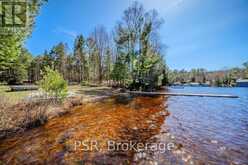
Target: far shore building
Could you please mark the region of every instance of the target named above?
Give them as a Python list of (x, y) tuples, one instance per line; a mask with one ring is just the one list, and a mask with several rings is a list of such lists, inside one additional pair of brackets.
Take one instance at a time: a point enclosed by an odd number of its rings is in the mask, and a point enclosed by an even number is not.
[(248, 87), (248, 79), (240, 79), (236, 81), (236, 87)]
[(196, 82), (191, 82), (189, 85), (193, 87), (199, 87), (200, 85), (200, 83)]

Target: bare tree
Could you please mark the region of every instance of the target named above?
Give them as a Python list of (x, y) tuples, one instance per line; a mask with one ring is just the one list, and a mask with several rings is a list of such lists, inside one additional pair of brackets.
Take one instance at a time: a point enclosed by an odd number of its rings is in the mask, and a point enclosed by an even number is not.
[(94, 41), (97, 50), (98, 72), (98, 79), (99, 83), (101, 83), (103, 79), (103, 69), (104, 57), (106, 54), (108, 50), (109, 44), (109, 36), (104, 26), (99, 26), (95, 28), (95, 29), (91, 35), (91, 37)]

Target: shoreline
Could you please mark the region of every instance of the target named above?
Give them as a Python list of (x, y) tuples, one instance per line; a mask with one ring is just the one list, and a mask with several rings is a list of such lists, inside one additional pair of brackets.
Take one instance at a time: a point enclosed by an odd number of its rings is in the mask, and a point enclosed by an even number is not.
[[(54, 103), (48, 102), (51, 100), (33, 101), (26, 101), (15, 104), (10, 106), (3, 110), (6, 116), (2, 116), (1, 126), (0, 131), (0, 141), (7, 139), (20, 134), (20, 135), (32, 129), (45, 125), (48, 121), (58, 117), (60, 117), (74, 111), (78, 107), (91, 103), (95, 102), (99, 102), (112, 97), (120, 94), (121, 93), (113, 88), (105, 87), (89, 88), (88, 92), (92, 92), (96, 89), (101, 89), (102, 93), (100, 94), (96, 92), (94, 95), (81, 94), (67, 98), (61, 103)], [(38, 110), (40, 112), (34, 112)]]
[[(120, 150), (108, 151), (107, 143), (105, 142), (111, 141), (122, 144), (123, 142), (130, 141), (141, 144), (155, 144), (155, 135), (159, 134), (161, 130), (161, 127), (169, 113), (165, 110), (164, 97), (157, 97), (152, 99), (147, 97), (136, 97), (127, 104), (120, 102), (114, 98), (100, 102), (92, 102), (82, 107), (78, 107), (73, 109), (72, 113), (50, 120), (44, 126), (27, 131), (21, 137), (17, 136), (4, 140), (0, 142), (0, 158), (4, 160), (8, 159), (8, 162), (15, 162), (20, 157), (24, 158), (18, 163), (38, 163), (49, 162), (50, 164), (59, 163), (70, 164), (70, 162), (75, 162), (79, 161), (86, 162), (100, 162), (104, 159), (109, 162), (116, 162), (136, 161), (134, 158), (142, 159), (142, 157), (132, 149), (128, 151)], [(89, 150), (84, 153), (81, 149), (82, 145), (78, 146), (78, 149), (75, 149), (75, 142), (89, 141), (97, 141), (100, 151), (94, 150)], [(122, 152), (123, 156), (118, 155)], [(149, 148), (146, 152), (150, 152)]]

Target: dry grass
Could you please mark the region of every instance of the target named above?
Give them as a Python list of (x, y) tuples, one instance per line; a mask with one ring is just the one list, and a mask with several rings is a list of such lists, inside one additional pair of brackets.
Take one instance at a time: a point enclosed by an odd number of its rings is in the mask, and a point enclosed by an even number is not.
[(64, 103), (59, 103), (52, 100), (46, 100), (31, 102), (26, 102), (20, 103), (13, 105), (9, 103), (9, 99), (8, 98), (4, 96), (0, 96), (0, 139), (5, 138), (12, 134), (21, 133), (28, 129), (37, 127), (42, 125), (46, 123), (48, 119), (63, 115), (69, 112), (74, 107), (80, 105), (82, 105), (82, 101), (81, 97), (77, 97), (68, 99), (63, 102)]
[(61, 116), (65, 114), (70, 112), (73, 107), (81, 105), (85, 102), (91, 98), (100, 98), (104, 95), (109, 95), (105, 93), (111, 93), (112, 91), (111, 89), (104, 87), (96, 87), (92, 88), (88, 87), (82, 87), (78, 85), (76, 86), (70, 86), (69, 91), (76, 93), (76, 97), (66, 99), (63, 103), (52, 100), (45, 100), (39, 101), (31, 99), (23, 99), (31, 93), (31, 91), (19, 92), (7, 92), (9, 87), (5, 86), (0, 86), (0, 139), (8, 137), (13, 134), (20, 133), (28, 129), (32, 128), (37, 127), (44, 124), (48, 120), (55, 117)]
[[(24, 91), (14, 92), (10, 92), (10, 88), (7, 86), (0, 86), (0, 96), (5, 97), (9, 100), (8, 103), (9, 104), (13, 105), (19, 103), (26, 97), (34, 91)], [(1, 99), (0, 101), (1, 103)]]
[(6, 97), (2, 96), (0, 96), (0, 130), (12, 128), (14, 124), (14, 123), (11, 117), (9, 116), (14, 116), (14, 115), (13, 111), (7, 111), (8, 108), (9, 110), (10, 105), (9, 101)]
[[(75, 93), (77, 96), (90, 97), (95, 96), (104, 95), (107, 93), (108, 96), (112, 91), (114, 89), (112, 89), (108, 87), (92, 87), (76, 85), (72, 85), (68, 87), (69, 92)], [(4, 85), (0, 85), (0, 96), (4, 96), (5, 97), (9, 100), (8, 103), (10, 105), (14, 105), (20, 103), (33, 93), (39, 92), (37, 91), (26, 91), (10, 92), (10, 88), (8, 86)]]
[(22, 119), (18, 125), (19, 125), (19, 127), (26, 129), (36, 127), (42, 125), (46, 122), (48, 117), (47, 112), (47, 108), (48, 110), (49, 103), (45, 102), (40, 102), (38, 103), (28, 103), (24, 104), (24, 108), (21, 109), (22, 112), (20, 113), (24, 116), (21, 117)]
[(4, 138), (14, 133), (19, 133), (24, 131), (27, 129), (39, 126), (43, 124), (47, 121), (48, 116), (47, 115), (47, 108), (49, 104), (44, 102), (38, 103), (20, 103), (14, 106), (8, 103), (8, 101), (5, 97), (1, 96), (0, 107), (0, 138)]

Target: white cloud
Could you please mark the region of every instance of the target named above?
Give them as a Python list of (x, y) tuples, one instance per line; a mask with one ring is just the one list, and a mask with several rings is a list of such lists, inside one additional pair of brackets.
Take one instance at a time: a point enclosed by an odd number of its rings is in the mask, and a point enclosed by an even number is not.
[(152, 9), (154, 8), (155, 9), (159, 11), (159, 13), (164, 14), (172, 14), (177, 12), (181, 10), (185, 4), (186, 5), (190, 1), (192, 0), (140, 0), (138, 1), (142, 3), (143, 5), (144, 3), (145, 8)]
[(70, 30), (60, 27), (57, 28), (53, 31), (56, 33), (60, 33), (68, 36), (69, 37), (74, 39), (75, 37), (76, 39), (77, 33), (78, 32), (71, 30)]

